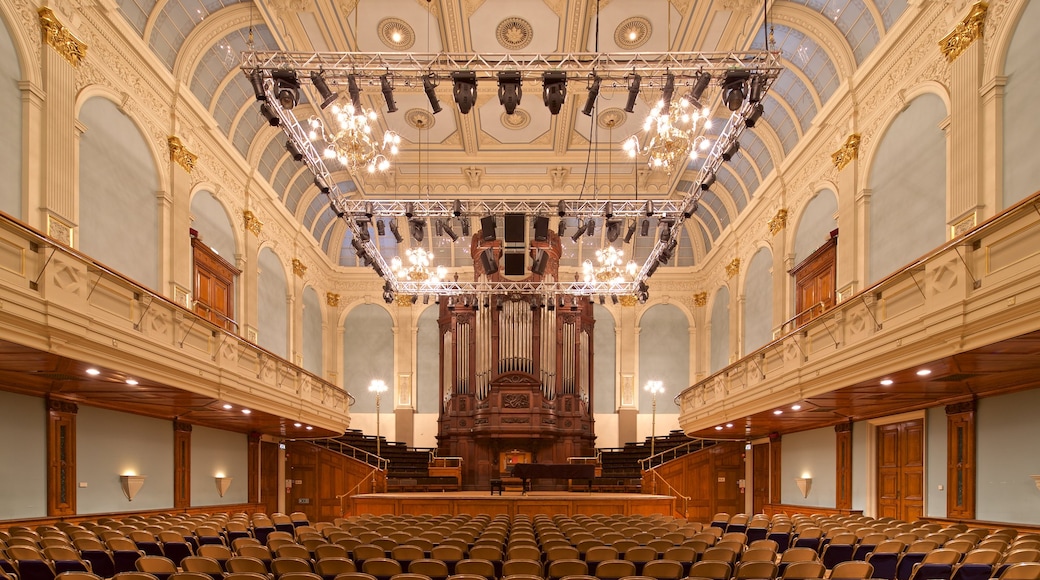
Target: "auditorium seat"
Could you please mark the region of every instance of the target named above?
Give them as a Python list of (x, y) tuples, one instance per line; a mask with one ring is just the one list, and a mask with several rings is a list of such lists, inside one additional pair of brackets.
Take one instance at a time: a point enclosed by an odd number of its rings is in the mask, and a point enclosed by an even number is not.
[(733, 569), (729, 563), (721, 561), (699, 561), (692, 566), (688, 577), (692, 579), (699, 578), (714, 580), (729, 580)]
[(995, 568), (1002, 558), (1001, 552), (991, 549), (976, 549), (965, 554), (960, 562), (954, 568), (952, 576), (952, 580), (986, 580), (994, 576)]
[(962, 555), (959, 551), (942, 548), (939, 548), (925, 554), (923, 559), (918, 564), (913, 567), (909, 580), (950, 580), (954, 565), (959, 562)]
[(178, 571), (177, 566), (172, 560), (163, 556), (153, 556), (143, 555), (134, 562), (138, 572), (145, 572), (153, 575), (160, 580), (167, 580), (170, 575)]
[(1024, 563), (1017, 563), (1013, 564), (1004, 570), (999, 577), (999, 580), (1040, 580), (1040, 563), (1034, 562), (1026, 562)]
[(675, 560), (667, 559), (660, 559), (648, 562), (644, 566), (641, 575), (647, 577), (657, 580), (678, 580), (684, 577), (684, 569), (683, 564)]
[(831, 571), (829, 578), (832, 580), (866, 580), (873, 578), (874, 568), (869, 562), (852, 560), (838, 563)]
[(221, 563), (214, 558), (203, 556), (188, 556), (181, 560), (181, 567), (184, 571), (205, 574), (211, 577), (212, 580), (222, 580), (225, 570)]

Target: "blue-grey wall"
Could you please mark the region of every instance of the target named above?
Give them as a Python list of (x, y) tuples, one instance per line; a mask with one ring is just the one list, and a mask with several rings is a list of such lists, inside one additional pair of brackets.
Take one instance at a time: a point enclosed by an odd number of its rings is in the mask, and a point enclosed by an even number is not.
[(0, 127), (3, 127), (6, 138), (0, 140), (0, 210), (24, 221), (21, 199), (22, 191), (21, 177), (22, 171), (22, 110), (21, 95), (18, 86), (21, 76), (18, 57), (4, 21), (0, 19)]
[(798, 222), (794, 240), (794, 263), (797, 264), (804, 260), (829, 239), (830, 233), (838, 227), (835, 217), (837, 213), (837, 197), (831, 189), (823, 189), (814, 196), (805, 207)]
[[(0, 392), (0, 441), (6, 442), (0, 448), (0, 494), (0, 520), (39, 517), (47, 516), (47, 432), (47, 413), (44, 399), (4, 392)], [(75, 482), (70, 482), (70, 486), (75, 486)]]
[(875, 428), (864, 421), (853, 423), (852, 428), (852, 510), (865, 510), (867, 501), (867, 478), (859, 475), (867, 472), (868, 464), (867, 439), (869, 430)]
[(1004, 91), (1003, 134), (1003, 157), (1004, 189), (1003, 202), (1005, 207), (1023, 199), (1040, 189), (1040, 151), (1036, 146), (1036, 135), (1040, 133), (1040, 117), (1036, 113), (1036, 97), (1040, 90), (1040, 59), (1037, 59), (1036, 38), (1040, 37), (1040, 2), (1029, 2), (1022, 14), (1009, 47), (1004, 71), (1007, 81)]
[[(821, 507), (835, 507), (836, 491), (836, 437), (833, 426), (783, 435), (782, 441), (781, 492), (782, 503), (790, 505), (803, 505)], [(795, 480), (806, 475), (812, 477), (812, 485), (808, 497), (803, 498)]]
[(689, 373), (690, 363), (690, 330), (686, 315), (677, 307), (665, 304), (651, 306), (640, 318), (639, 325), (642, 330), (639, 334), (639, 376), (637, 385), (640, 413), (649, 413), (652, 406), (652, 396), (643, 388), (649, 380), (661, 380), (666, 393), (658, 397), (657, 414), (678, 414), (678, 407), (672, 403), (673, 397), (691, 384)]
[(714, 373), (729, 365), (729, 348), (730, 318), (729, 312), (730, 296), (728, 288), (724, 286), (720, 287), (712, 301), (710, 337), (710, 372)]
[(760, 248), (753, 256), (748, 266), (745, 281), (745, 286), (743, 354), (749, 353), (766, 344), (772, 340), (773, 310), (772, 255), (768, 248)]
[[(209, 428), (195, 425), (191, 433), (191, 476), (190, 485), (192, 506), (203, 506), (245, 503), (248, 498), (248, 439), (245, 434)], [(222, 499), (219, 495), (215, 479), (218, 474), (232, 478), (232, 483)]]
[[(77, 480), (87, 486), (78, 488), (77, 513), (84, 514), (173, 508), (173, 427), (171, 422), (163, 420), (81, 405), (77, 417)], [(119, 476), (129, 473), (146, 476), (146, 483), (132, 502), (128, 501), (121, 490)]]
[(260, 251), (258, 262), (258, 345), (284, 358), (288, 358), (288, 288), (285, 270), (278, 256), (268, 247)]
[(616, 411), (615, 395), (616, 391), (616, 331), (614, 318), (610, 311), (603, 306), (596, 304), (593, 308), (595, 323), (593, 336), (594, 354), (593, 382), (594, 388), (594, 413), (612, 413)]
[(308, 286), (303, 292), (302, 340), (303, 368), (319, 376), (324, 376), (323, 361), (323, 315), (317, 291), (312, 287)]
[(439, 313), (439, 307), (433, 304), (424, 309), (418, 320), (416, 354), (417, 375), (415, 379), (417, 393), (415, 403), (417, 413), (438, 413), (440, 408), (440, 387), (439, 383), (440, 363), (440, 349), (438, 317)]
[(1040, 388), (1029, 391), (980, 399), (978, 403), (976, 418), (977, 442), (977, 493), (976, 518), (980, 520), (1033, 524), (1040, 521), (1040, 502), (1037, 489), (1031, 475), (1040, 474), (1040, 456), (1037, 452), (1037, 443), (1040, 439), (1040, 424), (1036, 419), (1036, 412), (1040, 407)]
[[(926, 497), (925, 514), (929, 517), (946, 518), (947, 484), (946, 464), (947, 460), (947, 435), (945, 407), (935, 407), (927, 410), (925, 419), (926, 437), (925, 443), (926, 487)], [(940, 484), (944, 489), (939, 490)]]
[(85, 102), (78, 117), (85, 129), (80, 138), (79, 181), (79, 249), (97, 260), (149, 288), (158, 291), (158, 275), (160, 262), (158, 254), (158, 202), (156, 196), (159, 189), (158, 174), (148, 144), (135, 124), (112, 102), (96, 96)]
[(882, 137), (870, 167), (869, 186), (871, 190), (868, 262), (868, 282), (875, 282), (943, 243), (946, 237), (946, 138), (939, 125), (948, 114), (942, 99), (934, 94), (925, 94), (916, 98), (895, 118)]
[[(236, 246), (231, 223), (226, 210), (222, 204), (208, 191), (197, 192), (192, 199), (190, 210), (193, 219), (191, 227), (198, 232), (201, 240), (225, 260), (234, 265), (236, 264)], [(177, 232), (178, 236), (183, 232)]]
[[(382, 307), (372, 304), (362, 304), (350, 311), (344, 322), (343, 334), (344, 388), (356, 397), (356, 402), (351, 408), (352, 412), (365, 413), (375, 413), (375, 397), (368, 392), (368, 386), (373, 379), (383, 380), (390, 389), (381, 399), (381, 409), (392, 410), (393, 391), (396, 380), (394, 376), (394, 335), (391, 316)], [(389, 403), (384, 406), (383, 401)]]

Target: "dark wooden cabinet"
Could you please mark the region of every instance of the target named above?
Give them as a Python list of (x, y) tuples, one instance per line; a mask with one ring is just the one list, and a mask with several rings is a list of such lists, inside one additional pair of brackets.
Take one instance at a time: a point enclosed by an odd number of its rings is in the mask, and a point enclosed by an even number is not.
[(829, 240), (789, 272), (794, 278), (795, 283), (796, 313), (796, 326), (801, 326), (836, 305), (836, 261), (837, 231), (831, 233)]

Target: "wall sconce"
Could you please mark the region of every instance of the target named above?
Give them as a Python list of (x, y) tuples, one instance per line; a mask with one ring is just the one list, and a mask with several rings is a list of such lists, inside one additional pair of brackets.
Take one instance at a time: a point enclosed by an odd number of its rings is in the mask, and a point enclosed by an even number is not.
[(128, 501), (132, 501), (144, 484), (146, 477), (147, 476), (127, 474), (125, 475), (120, 475), (120, 480), (121, 488)]
[(1035, 484), (1039, 491), (1040, 489), (1040, 475), (1031, 475), (1030, 477), (1033, 479)]
[(803, 496), (803, 498), (807, 498), (811, 490), (812, 484), (812, 477), (802, 477), (795, 480), (798, 488)]
[(220, 497), (224, 497), (232, 482), (233, 478), (224, 476), (219, 474), (215, 477), (215, 481), (218, 493)]

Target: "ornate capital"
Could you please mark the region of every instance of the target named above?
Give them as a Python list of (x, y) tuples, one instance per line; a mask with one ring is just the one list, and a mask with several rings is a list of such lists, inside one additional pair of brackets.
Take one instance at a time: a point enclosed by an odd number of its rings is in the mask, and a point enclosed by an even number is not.
[(700, 307), (704, 307), (707, 302), (707, 292), (700, 292), (693, 295), (693, 299), (695, 306)]
[(785, 208), (780, 208), (776, 214), (768, 223), (769, 231), (774, 236), (787, 227), (788, 210)]
[(950, 63), (961, 54), (975, 41), (983, 36), (983, 26), (988, 7), (988, 3), (980, 1), (975, 3), (966, 17), (946, 36), (939, 43), (940, 49)]
[(397, 305), (401, 307), (410, 307), (413, 303), (413, 296), (406, 294), (398, 294), (396, 298)]
[(85, 57), (87, 46), (73, 35), (57, 18), (53, 11), (48, 7), (43, 7), (38, 10), (39, 19), (43, 35), (43, 40), (66, 59), (72, 66), (78, 66)]
[(171, 135), (168, 139), (168, 144), (170, 159), (178, 164), (190, 174), (198, 161), (198, 156), (187, 149), (178, 137)]
[(851, 432), (852, 428), (852, 424), (849, 422), (839, 423), (839, 424), (835, 425), (834, 429), (836, 433), (847, 432)]
[(840, 171), (852, 161), (858, 157), (858, 149), (861, 139), (861, 135), (857, 133), (850, 134), (841, 148), (832, 154), (832, 161), (835, 167)]
[(78, 414), (78, 406), (74, 403), (62, 400), (47, 398), (48, 411), (57, 413)]
[(734, 258), (732, 262), (725, 267), (726, 275), (730, 278), (739, 273), (741, 260), (738, 258)]
[(947, 415), (951, 415), (974, 412), (976, 408), (976, 404), (974, 400), (951, 404), (945, 407), (945, 411)]
[(337, 293), (326, 292), (326, 302), (329, 307), (338, 307), (340, 303), (340, 295)]
[(246, 210), (243, 212), (244, 224), (246, 230), (253, 233), (254, 235), (259, 236), (264, 224), (250, 210)]
[(292, 259), (292, 267), (294, 274), (298, 277), (303, 277), (307, 270), (307, 266), (303, 262), (296, 258)]
[(619, 302), (622, 307), (634, 307), (637, 302), (636, 296), (632, 295), (620, 295), (619, 298)]

